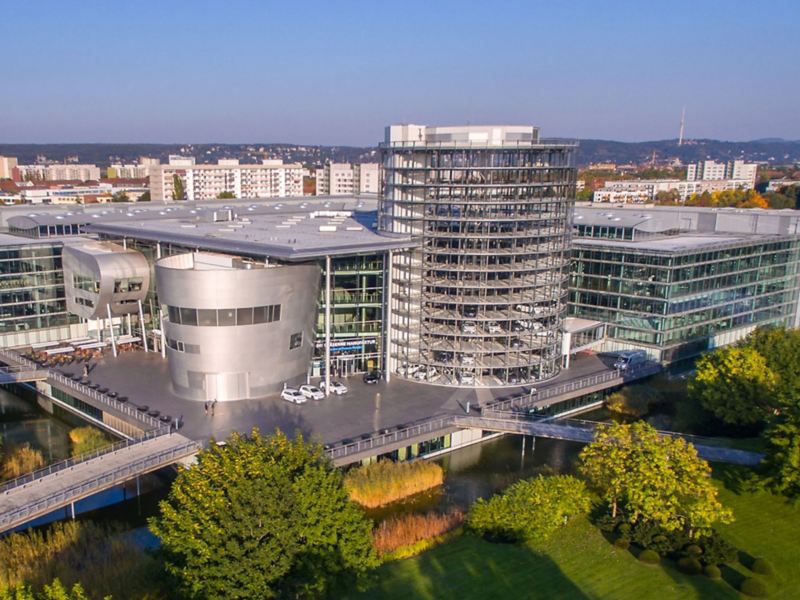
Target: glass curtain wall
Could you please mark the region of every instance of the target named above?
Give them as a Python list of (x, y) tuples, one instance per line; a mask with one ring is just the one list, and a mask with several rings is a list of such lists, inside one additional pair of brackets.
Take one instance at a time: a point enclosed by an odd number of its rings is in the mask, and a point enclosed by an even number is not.
[(421, 241), (420, 249), (396, 254), (392, 266), (392, 314), (391, 355), (398, 374), (409, 376), (409, 365), (429, 381), (470, 385), (505, 385), (550, 378), (560, 369), (561, 325), (566, 308), (571, 220), (575, 192), (574, 144), (536, 143), (457, 147), (396, 142), (383, 145), (384, 191), (380, 208), (380, 227), (385, 231), (414, 235)]
[(570, 315), (609, 322), (608, 338), (654, 348), (662, 361), (673, 361), (699, 353), (708, 348), (711, 337), (740, 328), (766, 324), (791, 325), (797, 302), (798, 242), (793, 239), (766, 241), (762, 238), (749, 243), (725, 246), (712, 246), (679, 253), (661, 253), (644, 249), (601, 247), (576, 244), (570, 290)]

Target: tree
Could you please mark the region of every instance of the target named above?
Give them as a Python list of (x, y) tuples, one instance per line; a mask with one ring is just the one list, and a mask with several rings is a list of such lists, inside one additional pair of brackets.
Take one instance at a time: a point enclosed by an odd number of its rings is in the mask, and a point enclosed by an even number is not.
[(633, 424), (615, 424), (599, 428), (594, 441), (583, 448), (580, 455), (579, 470), (610, 506), (612, 517), (618, 517), (618, 510), (630, 525), (646, 520), (668, 532), (683, 530), (691, 537), (707, 533), (715, 522), (730, 522), (733, 514), (721, 505), (717, 498), (717, 491), (710, 479), (710, 468), (707, 462), (699, 458), (693, 445), (680, 438), (663, 437), (648, 423), (640, 421)]
[(236, 198), (235, 194), (233, 192), (227, 191), (222, 191), (224, 192), (221, 192), (217, 195), (217, 199), (232, 199)]
[(680, 192), (674, 189), (672, 190), (664, 190), (657, 192), (655, 196), (655, 200), (656, 204), (663, 205), (669, 205), (678, 203), (680, 200)]
[(701, 405), (727, 424), (754, 424), (762, 421), (766, 414), (774, 410), (777, 405), (774, 393), (777, 377), (768, 366), (767, 361), (755, 349), (747, 347), (725, 347), (704, 355), (697, 362), (695, 375), (689, 380), (688, 389), (690, 397), (699, 400)]
[(797, 367), (800, 363), (800, 330), (770, 326), (760, 327), (754, 331), (742, 342), (741, 346), (755, 350), (764, 358), (769, 368), (777, 377), (777, 386), (787, 393), (800, 388), (800, 372)]
[(177, 173), (173, 175), (173, 200), (185, 200), (186, 196), (185, 185), (183, 180)]
[[(59, 579), (55, 579), (51, 584), (44, 586), (42, 592), (38, 593), (34, 593), (29, 586), (22, 585), (18, 585), (11, 588), (0, 588), (0, 600), (89, 600), (81, 585), (76, 582), (70, 590), (62, 584)], [(105, 600), (110, 600), (111, 596), (107, 596)]]
[(488, 500), (478, 499), (469, 512), (467, 519), (467, 527), (473, 532), (492, 541), (542, 541), (547, 539), (572, 516), (587, 513), (592, 505), (583, 481), (571, 476), (561, 475), (547, 477), (541, 476), (531, 479), (520, 481), (510, 486), (504, 493), (494, 496)]
[(765, 457), (759, 469), (759, 473), (762, 484), (769, 489), (785, 496), (794, 502), (800, 501), (800, 416), (794, 411), (790, 411), (783, 414), (765, 430), (765, 436), (768, 442)]
[(137, 201), (140, 202), (147, 202), (151, 201), (151, 195), (149, 190), (144, 192), (144, 193), (140, 195)]
[(292, 441), (279, 431), (273, 436), (263, 436), (255, 428), (248, 438), (234, 432), (225, 445), (212, 444), (199, 454), (196, 465), (179, 473), (166, 500), (161, 502), (160, 515), (150, 520), (151, 530), (162, 539), (168, 571), (179, 578), (190, 596), (198, 598), (236, 598), (319, 597), (327, 595), (342, 586), (362, 583), (368, 570), (378, 564), (370, 536), (371, 525), (358, 507), (349, 500), (342, 484), (342, 474), (331, 466), (320, 445), (305, 442), (301, 436)]
[(130, 200), (128, 195), (125, 191), (118, 191), (112, 194), (111, 201), (115, 203), (120, 202), (129, 202)]

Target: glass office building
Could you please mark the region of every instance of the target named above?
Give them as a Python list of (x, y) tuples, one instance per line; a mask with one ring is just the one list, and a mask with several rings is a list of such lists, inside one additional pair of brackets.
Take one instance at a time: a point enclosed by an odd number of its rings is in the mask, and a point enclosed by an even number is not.
[(575, 188), (574, 144), (541, 140), (535, 127), (431, 127), (406, 125), (389, 127), (383, 147), (384, 189), (379, 210), (381, 230), (408, 235), (421, 242), (418, 249), (395, 254), (391, 265), (392, 307), (389, 362), (394, 373), (440, 383), (460, 383), (464, 385), (505, 385), (551, 378), (560, 369), (562, 320), (566, 310), (571, 222)]
[(51, 340), (70, 338), (70, 324), (77, 323), (78, 318), (67, 311), (62, 267), (62, 240), (33, 240), (0, 233), (0, 345), (5, 347)]
[[(728, 222), (709, 211), (693, 211), (684, 215), (642, 214), (624, 210), (608, 213), (593, 209), (578, 209), (570, 289), (570, 315), (607, 322), (607, 349), (643, 348), (661, 361), (670, 362), (693, 356), (709, 348), (739, 340), (760, 324), (795, 326), (798, 296), (798, 262), (800, 251), (795, 223), (783, 222), (752, 224), (757, 212)], [(703, 220), (715, 215), (713, 226)]]

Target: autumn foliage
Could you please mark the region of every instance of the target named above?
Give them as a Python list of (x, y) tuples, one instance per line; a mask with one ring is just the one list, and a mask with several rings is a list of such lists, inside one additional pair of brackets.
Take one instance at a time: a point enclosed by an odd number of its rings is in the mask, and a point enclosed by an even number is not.
[(426, 490), (437, 487), (444, 482), (444, 472), (438, 464), (425, 461), (418, 461), (407, 463), (399, 463), (386, 460), (369, 464), (349, 471), (345, 476), (344, 485), (351, 499), (361, 505), (370, 508), (379, 507)]
[(462, 511), (456, 510), (443, 514), (433, 512), (424, 514), (407, 514), (385, 520), (373, 530), (373, 542), (378, 555), (383, 556), (400, 548), (411, 545), (424, 540), (429, 540), (442, 535), (458, 527), (465, 520)]

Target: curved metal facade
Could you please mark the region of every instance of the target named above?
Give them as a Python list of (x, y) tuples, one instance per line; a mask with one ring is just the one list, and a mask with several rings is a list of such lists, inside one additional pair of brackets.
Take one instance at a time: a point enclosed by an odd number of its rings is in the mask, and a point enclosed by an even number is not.
[(158, 261), (155, 266), (157, 289), (164, 313), (163, 323), (171, 378), (176, 393), (191, 399), (228, 401), (262, 396), (281, 389), (285, 382), (305, 376), (312, 356), (320, 274), (318, 265), (265, 266), (228, 256), (206, 253), (172, 255)]
[(420, 365), (424, 371), (435, 369), (435, 375), (426, 379), (436, 383), (494, 386), (531, 382), (555, 376), (560, 370), (562, 321), (566, 310), (572, 211), (574, 203), (576, 169), (574, 165), (575, 144), (540, 142), (535, 128), (480, 128), (496, 138), (473, 142), (470, 128), (445, 128), (445, 135), (437, 135), (429, 128), (416, 139), (396, 141), (389, 138), (383, 146), (384, 188), (380, 209), (380, 227), (386, 231), (410, 234), (422, 241), (420, 249), (395, 255), (392, 267), (390, 366), (402, 375), (404, 364)]
[(150, 268), (144, 255), (137, 251), (127, 249), (110, 242), (92, 242), (78, 245), (68, 245), (63, 248), (62, 257), (66, 303), (69, 312), (87, 319), (108, 318), (108, 305), (113, 316), (118, 316), (137, 313), (139, 301), (146, 298), (150, 283)]

